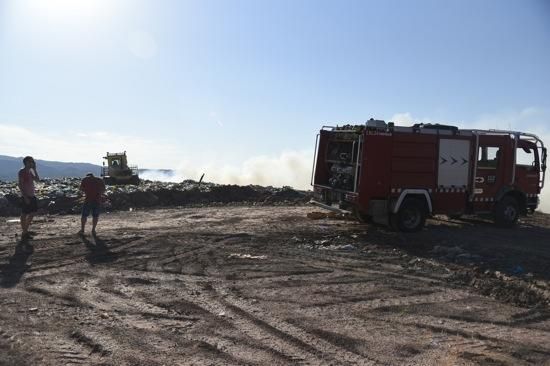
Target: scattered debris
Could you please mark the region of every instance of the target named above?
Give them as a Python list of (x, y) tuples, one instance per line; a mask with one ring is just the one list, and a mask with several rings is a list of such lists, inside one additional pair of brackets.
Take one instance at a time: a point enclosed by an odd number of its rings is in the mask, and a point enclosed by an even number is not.
[(237, 258), (240, 259), (259, 259), (263, 260), (268, 258), (267, 257), (266, 255), (256, 255), (258, 256), (247, 254), (233, 253), (228, 256), (229, 259)]
[(330, 245), (326, 246), (322, 246), (318, 247), (318, 249), (323, 250), (343, 250), (344, 246), (333, 245)]
[(527, 282), (520, 278), (508, 276), (498, 271), (494, 271), (487, 270), (482, 273), (476, 268), (456, 271), (449, 277), (449, 281), (466, 285), (474, 288), (482, 294), (488, 296), (507, 302), (522, 306), (533, 307), (541, 306), (545, 307), (550, 305), (550, 293), (548, 290)]

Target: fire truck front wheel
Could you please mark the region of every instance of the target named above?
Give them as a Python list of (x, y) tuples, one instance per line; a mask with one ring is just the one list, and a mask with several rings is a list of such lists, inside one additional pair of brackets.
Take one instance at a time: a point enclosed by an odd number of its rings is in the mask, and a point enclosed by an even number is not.
[(510, 196), (506, 196), (498, 202), (495, 207), (495, 221), (498, 226), (505, 227), (512, 227), (517, 222), (519, 215), (519, 205), (517, 201), (514, 197)]
[(404, 232), (415, 232), (419, 231), (424, 227), (427, 216), (427, 211), (425, 203), (418, 199), (414, 198), (409, 198), (404, 200), (400, 207), (398, 212), (390, 216), (390, 225), (396, 230)]

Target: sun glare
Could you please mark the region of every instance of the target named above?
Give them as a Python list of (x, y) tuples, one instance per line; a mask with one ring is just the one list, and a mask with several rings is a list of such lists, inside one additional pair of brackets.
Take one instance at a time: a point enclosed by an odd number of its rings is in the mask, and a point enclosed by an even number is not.
[(98, 21), (101, 18), (109, 15), (111, 1), (105, 0), (28, 0), (26, 5), (30, 13), (36, 17), (43, 18), (49, 22), (54, 23), (68, 23), (79, 24)]

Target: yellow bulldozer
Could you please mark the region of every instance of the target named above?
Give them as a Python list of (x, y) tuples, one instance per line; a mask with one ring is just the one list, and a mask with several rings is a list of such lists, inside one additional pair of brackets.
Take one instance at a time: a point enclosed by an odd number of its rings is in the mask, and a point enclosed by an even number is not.
[(138, 185), (140, 181), (139, 177), (138, 166), (129, 166), (127, 161), (126, 150), (122, 153), (109, 153), (108, 151), (104, 158), (107, 162), (107, 166), (103, 161), (103, 166), (101, 175), (106, 185)]

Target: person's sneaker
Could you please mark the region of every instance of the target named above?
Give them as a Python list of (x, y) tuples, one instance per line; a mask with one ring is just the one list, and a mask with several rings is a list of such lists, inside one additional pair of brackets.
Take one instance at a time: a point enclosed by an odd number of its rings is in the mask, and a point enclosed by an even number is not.
[(84, 236), (84, 232), (85, 231), (81, 230), (77, 232), (77, 235), (80, 236)]

